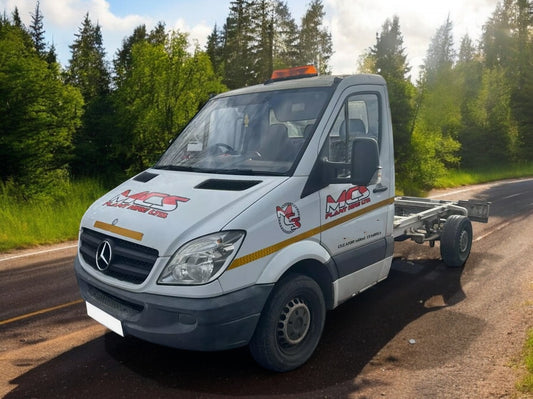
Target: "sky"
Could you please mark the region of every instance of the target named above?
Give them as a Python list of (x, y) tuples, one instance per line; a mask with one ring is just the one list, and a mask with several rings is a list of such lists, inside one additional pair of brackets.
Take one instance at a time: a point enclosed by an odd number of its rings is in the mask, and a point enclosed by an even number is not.
[[(430, 43), (438, 28), (444, 24), (448, 16), (453, 24), (454, 43), (457, 50), (463, 35), (468, 34), (475, 42), (480, 38), (483, 27), (496, 8), (499, 0), (323, 0), (325, 11), (324, 23), (332, 35), (334, 53), (329, 63), (333, 74), (348, 74), (357, 72), (357, 63), (360, 56), (376, 43), (376, 35), (386, 20), (398, 15), (408, 63), (412, 68), (412, 80), (416, 79)], [(72, 43), (87, 11), (92, 22), (100, 24), (108, 60), (112, 59), (124, 38), (132, 34), (135, 27), (144, 24), (150, 29), (162, 20), (167, 28), (189, 33), (191, 42), (197, 43), (203, 48), (215, 24), (219, 27), (223, 26), (229, 10), (230, 0), (40, 0), (40, 8), (43, 15), (47, 43), (54, 43), (60, 63), (66, 67), (71, 56), (69, 47)], [(0, 0), (0, 11), (10, 16), (16, 6), (23, 23), (29, 27), (37, 0)], [(311, 0), (287, 0), (288, 8), (298, 25)]]

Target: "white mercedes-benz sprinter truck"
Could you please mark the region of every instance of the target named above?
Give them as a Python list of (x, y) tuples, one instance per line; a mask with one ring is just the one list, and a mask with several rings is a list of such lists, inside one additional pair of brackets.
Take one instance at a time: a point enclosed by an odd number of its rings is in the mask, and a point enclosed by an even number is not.
[[(463, 266), (470, 251), (473, 236), (468, 212), (488, 215), (488, 207), (404, 198), (395, 208), (393, 133), (385, 80), (377, 75), (317, 76), (313, 66), (276, 71), (270, 82), (224, 93), (211, 99), (176, 138), (154, 166), (128, 180), (95, 202), (82, 218), (79, 236), (79, 249), (74, 268), (89, 315), (117, 333), (176, 348), (205, 351), (221, 350), (248, 345), (256, 362), (271, 370), (286, 371), (304, 365), (316, 348), (324, 326), (326, 312), (387, 277), (392, 261), (394, 239), (414, 238), (416, 242), (440, 242), (444, 261), (452, 266)], [(413, 209), (422, 202), (422, 216), (412, 217)]]

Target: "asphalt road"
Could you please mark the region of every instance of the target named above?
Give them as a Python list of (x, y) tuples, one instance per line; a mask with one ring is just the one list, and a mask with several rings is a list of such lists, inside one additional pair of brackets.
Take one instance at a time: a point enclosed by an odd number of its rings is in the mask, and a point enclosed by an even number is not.
[(115, 335), (86, 316), (85, 305), (81, 302), (72, 268), (76, 243), (67, 243), (49, 248), (0, 255), (0, 396), (7, 398), (120, 398), (140, 397), (213, 398), (238, 397), (268, 398), (275, 397), (298, 398), (499, 398), (512, 397), (520, 369), (516, 364), (528, 327), (533, 327), (533, 179), (488, 184), (432, 193), (436, 199), (480, 199), (492, 202), (489, 224), (474, 223), (474, 242), (471, 255), (464, 269), (448, 269), (440, 262), (439, 249), (408, 242), (397, 244), (393, 266), (388, 279), (329, 313), (321, 342), (313, 358), (300, 369), (284, 374), (269, 373), (254, 364), (246, 348), (216, 353), (198, 353), (170, 349)]

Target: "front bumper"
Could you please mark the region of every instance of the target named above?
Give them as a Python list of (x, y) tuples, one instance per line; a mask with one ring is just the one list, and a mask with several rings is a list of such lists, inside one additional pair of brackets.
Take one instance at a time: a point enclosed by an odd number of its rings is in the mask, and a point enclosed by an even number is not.
[(121, 321), (124, 333), (150, 342), (181, 349), (205, 351), (223, 350), (246, 345), (251, 339), (265, 303), (274, 285), (256, 285), (237, 291), (211, 298), (191, 298), (173, 297), (142, 293), (134, 293), (106, 285), (96, 279), (83, 270), (78, 257), (76, 257), (74, 266), (78, 282), (83, 299)]

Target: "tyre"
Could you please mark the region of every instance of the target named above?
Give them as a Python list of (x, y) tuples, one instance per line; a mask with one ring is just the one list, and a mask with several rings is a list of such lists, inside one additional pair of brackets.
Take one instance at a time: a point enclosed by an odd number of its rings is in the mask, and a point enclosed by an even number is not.
[(279, 372), (289, 371), (302, 365), (310, 358), (319, 342), (324, 327), (326, 310), (325, 303), (321, 289), (313, 279), (303, 275), (291, 275), (281, 280), (276, 286), (270, 296), (261, 315), (258, 325), (249, 346), (253, 358), (264, 368)]
[(440, 246), (441, 256), (445, 264), (450, 267), (462, 267), (468, 258), (471, 250), (472, 242), (472, 226), (470, 221), (466, 216), (456, 215), (451, 215), (446, 221), (440, 240), (441, 241)]

